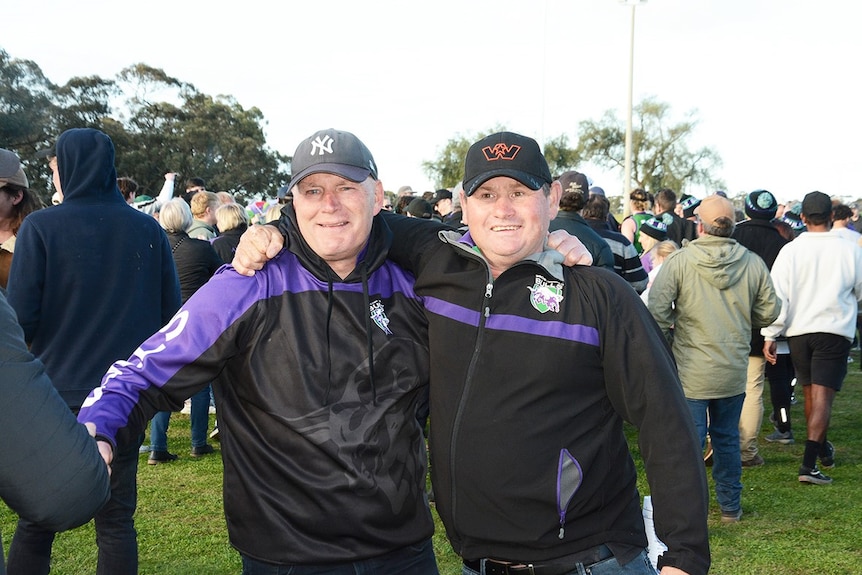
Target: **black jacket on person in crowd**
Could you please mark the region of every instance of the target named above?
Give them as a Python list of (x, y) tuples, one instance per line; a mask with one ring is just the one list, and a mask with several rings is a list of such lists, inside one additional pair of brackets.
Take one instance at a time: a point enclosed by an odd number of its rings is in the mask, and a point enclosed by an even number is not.
[[(769, 220), (757, 219), (749, 219), (737, 224), (731, 237), (739, 243), (762, 258), (770, 270), (779, 252), (788, 242), (772, 224)], [(764, 338), (759, 327), (752, 329), (750, 356), (763, 356)]]

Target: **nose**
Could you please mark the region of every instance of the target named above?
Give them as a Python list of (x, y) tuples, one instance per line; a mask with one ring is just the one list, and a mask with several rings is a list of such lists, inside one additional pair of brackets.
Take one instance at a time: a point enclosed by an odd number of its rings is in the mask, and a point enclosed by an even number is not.
[(336, 209), (340, 206), (340, 201), (337, 194), (333, 191), (325, 190), (322, 196), (322, 200), (324, 209), (332, 211)]
[(500, 194), (497, 198), (494, 204), (494, 212), (497, 217), (510, 217), (514, 212), (514, 204), (512, 198), (507, 194)]

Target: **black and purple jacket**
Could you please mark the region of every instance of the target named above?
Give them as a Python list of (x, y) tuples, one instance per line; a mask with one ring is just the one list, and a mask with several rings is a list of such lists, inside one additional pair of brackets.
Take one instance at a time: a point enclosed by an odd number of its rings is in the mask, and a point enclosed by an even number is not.
[(455, 552), (468, 561), (486, 557), (514, 561), (544, 562), (564, 559), (599, 545), (607, 545), (622, 564), (636, 556), (646, 545), (636, 471), (623, 430), (624, 420), (639, 428), (639, 443), (649, 481), (658, 534), (669, 548), (660, 561), (694, 574), (706, 574), (709, 564), (706, 480), (699, 446), (671, 353), (659, 329), (633, 289), (614, 272), (592, 266), (562, 267), (560, 253), (546, 251), (511, 267), (495, 279), (471, 238), (416, 219), (386, 216), (395, 237), (390, 257), (415, 272), (415, 291), (426, 303), (431, 351), (431, 471), (437, 508)]
[(326, 563), (365, 559), (429, 538), (434, 528), (425, 497), (426, 455), (420, 412), (427, 407), (429, 365), (426, 320), (412, 287), (413, 277), (385, 259), (391, 235), (385, 223), (375, 217), (371, 237), (353, 274), (341, 281), (294, 231), (287, 248), (251, 279), (226, 266), (194, 294), (167, 325), (143, 343), (128, 361), (116, 362), (83, 407), (78, 420), (96, 422), (99, 435), (120, 443), (136, 436), (156, 411), (178, 409), (185, 400), (213, 380), (224, 464), (224, 504), (230, 540), (240, 553), (261, 561), (279, 564)]

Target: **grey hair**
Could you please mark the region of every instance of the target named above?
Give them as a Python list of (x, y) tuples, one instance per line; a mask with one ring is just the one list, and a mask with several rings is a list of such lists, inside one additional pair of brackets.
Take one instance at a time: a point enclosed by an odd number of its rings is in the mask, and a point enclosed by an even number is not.
[(174, 198), (161, 207), (159, 222), (163, 229), (169, 233), (186, 232), (193, 222), (193, 218), (190, 207), (186, 201), (181, 198)]

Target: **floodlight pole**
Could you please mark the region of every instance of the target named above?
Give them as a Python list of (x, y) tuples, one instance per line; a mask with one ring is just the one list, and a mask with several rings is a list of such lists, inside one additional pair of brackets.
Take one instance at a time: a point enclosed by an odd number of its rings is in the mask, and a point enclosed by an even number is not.
[(633, 108), (633, 82), (634, 60), (635, 22), (635, 18), (636, 6), (647, 0), (620, 0), (625, 4), (629, 5), (631, 13), (630, 18), (630, 44), (628, 79), (627, 110), (627, 118), (625, 140), (624, 176), (623, 183), (623, 200), (624, 216), (630, 215), (629, 195), (631, 191), (633, 152), (633, 128), (632, 124)]

